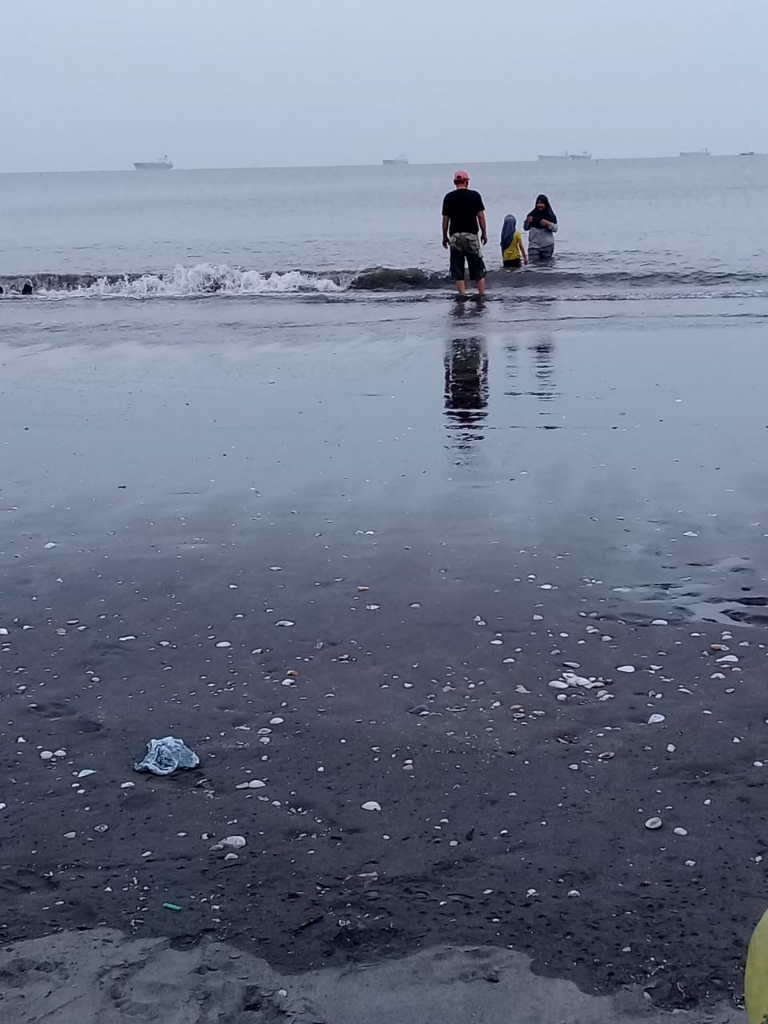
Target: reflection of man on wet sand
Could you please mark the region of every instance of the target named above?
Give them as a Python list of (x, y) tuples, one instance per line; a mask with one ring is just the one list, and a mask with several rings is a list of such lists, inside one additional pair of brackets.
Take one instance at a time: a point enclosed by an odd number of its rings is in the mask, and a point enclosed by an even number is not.
[(488, 358), (484, 340), (475, 337), (464, 339), (456, 339), (450, 343), (450, 349), (445, 356), (445, 410), (458, 421), (473, 423), (484, 418), (488, 402)]
[(476, 337), (452, 340), (447, 347), (444, 361), (445, 371), (445, 408), (446, 424), (451, 433), (450, 447), (465, 453), (460, 461), (464, 461), (473, 448), (475, 442), (482, 441), (484, 436), (482, 425), (488, 414), (489, 389), (487, 348), (484, 340)]
[(484, 340), (480, 338), (455, 338), (445, 348), (445, 425), (449, 431), (449, 447), (459, 454), (456, 458), (457, 466), (469, 462), (475, 457), (474, 445), (484, 437), (483, 424), (488, 414), (488, 355)]

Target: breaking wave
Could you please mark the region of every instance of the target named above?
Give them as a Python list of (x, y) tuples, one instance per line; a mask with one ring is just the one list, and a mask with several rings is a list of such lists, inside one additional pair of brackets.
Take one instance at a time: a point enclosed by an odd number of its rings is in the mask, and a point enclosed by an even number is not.
[(92, 297), (118, 297), (144, 299), (156, 297), (179, 298), (219, 294), (232, 295), (257, 295), (308, 292), (336, 292), (344, 290), (345, 284), (341, 280), (295, 271), (264, 273), (254, 270), (244, 270), (223, 265), (200, 264), (190, 267), (178, 266), (170, 273), (84, 274), (39, 274), (22, 277), (0, 277), (0, 287), (6, 296), (23, 295), (50, 298), (69, 296)]
[[(184, 298), (217, 295), (229, 296), (335, 295), (361, 293), (411, 292), (432, 293), (452, 287), (444, 271), (383, 267), (322, 273), (301, 270), (263, 271), (203, 263), (187, 267), (179, 265), (169, 272), (106, 274), (48, 273), (0, 276), (0, 298), (30, 297), (54, 299), (67, 297), (148, 299), (153, 298)], [(525, 272), (489, 271), (488, 284), (494, 291), (566, 299), (623, 299), (646, 298), (759, 297), (768, 295), (768, 274), (753, 272), (682, 271), (607, 271), (569, 270), (554, 265)]]

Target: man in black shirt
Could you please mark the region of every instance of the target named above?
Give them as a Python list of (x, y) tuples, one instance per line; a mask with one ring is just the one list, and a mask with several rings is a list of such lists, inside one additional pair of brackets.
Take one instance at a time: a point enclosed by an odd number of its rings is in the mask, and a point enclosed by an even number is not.
[(485, 295), (485, 279), (486, 271), (481, 252), (479, 234), (484, 246), (488, 243), (483, 200), (479, 193), (469, 188), (469, 174), (464, 170), (457, 170), (454, 176), (455, 190), (444, 196), (442, 212), (443, 247), (450, 250), (450, 272), (460, 295), (466, 294), (465, 261), (468, 266), (470, 280), (477, 281), (479, 296)]

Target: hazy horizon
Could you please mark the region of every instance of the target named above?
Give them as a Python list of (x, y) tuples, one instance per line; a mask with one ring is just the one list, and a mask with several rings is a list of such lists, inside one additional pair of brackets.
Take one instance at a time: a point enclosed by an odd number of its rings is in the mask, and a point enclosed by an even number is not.
[[(289, 170), (321, 170), (370, 168), (382, 166), (382, 160), (374, 162), (313, 164), (259, 164), (231, 166), (217, 165), (184, 166), (174, 163), (174, 171), (183, 172), (210, 171)], [(134, 167), (125, 167), (28, 169), (24, 170), (0, 170), (0, 176), (5, 175), (83, 174), (84, 173), (117, 174), (129, 171), (134, 172)], [(678, 160), (680, 153), (670, 153), (645, 156), (616, 157), (593, 154), (593, 163), (604, 162), (614, 162), (668, 160)], [(537, 156), (528, 159), (508, 160), (486, 160), (481, 158), (466, 162), (470, 169), (501, 164), (514, 165), (537, 163)], [(442, 167), (452, 169), (457, 165), (457, 161), (417, 161), (408, 159), (408, 165), (414, 167)], [(738, 153), (720, 153), (710, 152), (709, 157), (715, 159), (725, 159), (747, 155), (757, 157), (768, 158), (768, 152)]]
[(415, 164), (526, 162), (541, 153), (588, 150), (598, 159), (661, 157), (708, 147), (714, 155), (768, 150), (768, 127), (753, 98), (768, 93), (768, 75), (761, 52), (768, 25), (768, 10), (753, 1), (649, 0), (639, 8), (606, 11), (603, 0), (517, 0), (488, 0), (480, 7), (453, 0), (422, 0), (418, 6), (398, 0), (371, 11), (353, 0), (327, 0), (323, 5), (297, 0), (279, 10), (261, 0), (222, 0), (214, 10), (200, 0), (136, 0), (128, 7), (106, 7), (95, 0), (81, 0), (74, 6), (39, 0), (32, 16), (20, 7), (0, 8), (4, 42), (2, 70), (5, 101), (0, 172), (132, 169), (133, 163), (167, 153), (179, 169), (268, 168), (375, 165), (402, 152)]

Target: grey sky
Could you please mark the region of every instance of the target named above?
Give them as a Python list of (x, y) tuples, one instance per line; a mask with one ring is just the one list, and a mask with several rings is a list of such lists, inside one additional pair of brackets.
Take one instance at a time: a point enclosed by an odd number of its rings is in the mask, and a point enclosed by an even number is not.
[(179, 167), (377, 163), (385, 156), (406, 152), (413, 162), (534, 159), (538, 153), (588, 149), (596, 156), (662, 155), (707, 146), (714, 152), (768, 151), (768, 65), (764, 60), (768, 7), (764, 0), (283, 0), (37, 0), (32, 4), (0, 0), (1, 170), (112, 169), (167, 152)]

